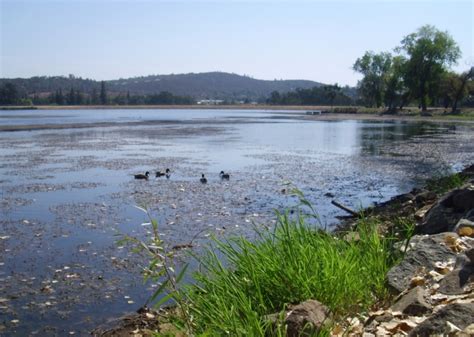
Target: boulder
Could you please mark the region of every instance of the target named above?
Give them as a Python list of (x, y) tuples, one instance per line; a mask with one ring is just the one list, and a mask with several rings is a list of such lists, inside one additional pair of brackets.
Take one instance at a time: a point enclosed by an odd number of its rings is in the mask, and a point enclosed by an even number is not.
[(456, 259), (456, 255), (452, 250), (445, 246), (445, 240), (446, 234), (457, 237), (456, 233), (440, 233), (442, 234), (430, 235), (431, 236), (415, 235), (410, 241), (410, 249), (406, 254), (400, 264), (391, 268), (387, 275), (388, 284), (397, 291), (400, 292), (410, 287), (410, 283), (413, 277), (417, 275), (423, 268), (428, 271), (435, 268), (435, 262), (443, 262)]
[(449, 304), (437, 312), (432, 315), (415, 328), (409, 333), (409, 336), (428, 336), (436, 334), (437, 335), (446, 335), (451, 332), (448, 322), (463, 330), (474, 322), (474, 303), (456, 303), (452, 304)]
[(444, 277), (439, 283), (440, 287), (439, 286), (438, 292), (448, 295), (459, 295), (465, 293), (468, 289), (469, 284), (474, 281), (474, 265), (470, 264), (467, 264), (463, 266), (453, 270)]
[(454, 190), (439, 200), (425, 215), (423, 223), (419, 226), (417, 226), (416, 231), (419, 234), (435, 234), (447, 231), (453, 231), (456, 225), (461, 218), (464, 218), (472, 212), (474, 208), (474, 190), (467, 186), (466, 188)]
[(468, 188), (464, 188), (466, 189), (457, 190), (453, 191), (453, 200), (452, 200), (454, 208), (455, 209), (459, 211), (469, 211), (474, 208), (474, 189)]
[(417, 286), (404, 295), (396, 302), (390, 308), (393, 312), (398, 311), (403, 313), (403, 314), (415, 316), (421, 316), (431, 311), (431, 305), (426, 302), (425, 297), (425, 291), (421, 286)]
[[(286, 336), (290, 337), (305, 336), (312, 336), (320, 330), (322, 326), (329, 323), (329, 316), (330, 312), (328, 308), (316, 300), (308, 300), (299, 304), (290, 306), (288, 310), (283, 317), (285, 317), (283, 322), (287, 328), (287, 332)], [(266, 318), (273, 326), (281, 322), (281, 314), (276, 313), (267, 316)]]

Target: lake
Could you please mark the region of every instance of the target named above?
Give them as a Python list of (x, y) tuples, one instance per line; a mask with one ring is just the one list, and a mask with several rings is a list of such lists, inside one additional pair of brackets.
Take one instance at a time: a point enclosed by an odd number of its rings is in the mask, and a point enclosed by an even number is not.
[[(139, 266), (147, 263), (116, 242), (124, 233), (144, 239), (150, 234), (146, 215), (134, 206), (145, 206), (158, 221), (163, 238), (169, 245), (192, 243), (197, 252), (208, 244), (210, 236), (254, 235), (254, 228), (271, 228), (274, 224), (274, 211), (294, 207), (298, 200), (288, 192), (294, 187), (300, 189), (313, 204), (321, 219), (318, 225), (331, 229), (343, 213), (329, 203), (334, 198), (355, 209), (386, 200), (421, 184), (427, 177), (460, 169), (474, 159), (474, 130), (471, 124), (412, 122), (380, 122), (349, 120), (323, 121), (293, 111), (186, 110), (56, 110), (0, 111), (0, 126), (36, 126), (32, 131), (0, 132), (0, 183), (1, 189), (0, 252), (0, 334), (47, 335), (83, 334), (109, 319), (140, 308), (157, 285), (142, 283)], [(171, 170), (170, 178), (155, 178), (155, 171)], [(150, 180), (135, 180), (133, 175), (150, 171)], [(230, 173), (230, 181), (220, 180), (220, 170)], [(204, 185), (198, 181), (203, 173), (209, 182)]]

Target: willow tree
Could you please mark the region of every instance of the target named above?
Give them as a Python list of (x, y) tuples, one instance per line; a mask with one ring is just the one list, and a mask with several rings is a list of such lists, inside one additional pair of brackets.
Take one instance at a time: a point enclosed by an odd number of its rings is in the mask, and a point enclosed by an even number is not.
[(412, 97), (418, 99), (423, 111), (426, 111), (430, 97), (434, 96), (438, 88), (441, 79), (443, 75), (451, 65), (455, 64), (461, 55), (460, 49), (457, 44), (448, 32), (443, 32), (430, 25), (425, 25), (418, 29), (418, 31), (407, 36), (401, 41), (401, 45), (396, 49), (406, 55), (407, 60), (404, 71), (404, 79)]

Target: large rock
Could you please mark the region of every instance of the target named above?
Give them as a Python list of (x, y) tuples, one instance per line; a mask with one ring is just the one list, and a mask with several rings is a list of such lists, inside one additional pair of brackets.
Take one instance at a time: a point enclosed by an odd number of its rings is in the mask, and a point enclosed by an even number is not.
[(409, 336), (430, 336), (435, 334), (438, 335), (446, 335), (451, 332), (447, 323), (448, 322), (454, 325), (462, 330), (474, 322), (474, 303), (464, 303), (462, 304), (457, 303), (453, 304), (449, 304), (428, 318), (410, 332)]
[(391, 268), (387, 275), (388, 284), (393, 288), (399, 292), (409, 288), (411, 279), (418, 274), (420, 270), (424, 268), (428, 271), (434, 269), (435, 269), (435, 262), (445, 262), (456, 258), (456, 254), (450, 249), (444, 245), (446, 234), (457, 237), (456, 233), (440, 233), (442, 234), (431, 235), (429, 236), (417, 235), (412, 238), (410, 242), (411, 249), (406, 254), (400, 264)]
[(470, 284), (474, 281), (474, 265), (468, 264), (461, 268), (457, 268), (452, 271), (445, 276), (439, 283), (440, 287), (439, 286), (438, 292), (449, 295), (457, 295), (465, 293), (468, 289)]
[(425, 291), (422, 287), (418, 286), (411, 290), (403, 296), (395, 303), (390, 308), (393, 312), (398, 311), (403, 313), (403, 314), (415, 316), (421, 316), (432, 310), (431, 309), (431, 306), (427, 303), (424, 297), (425, 295)]
[(454, 190), (442, 198), (426, 213), (424, 222), (416, 228), (416, 232), (420, 234), (434, 234), (453, 230), (459, 220), (468, 214), (474, 207), (474, 190), (470, 187), (466, 187), (464, 188)]
[(464, 188), (466, 189), (457, 190), (453, 191), (453, 200), (452, 200), (455, 210), (460, 211), (468, 211), (472, 209), (474, 209), (474, 189), (468, 188)]
[(287, 337), (308, 336), (313, 336), (322, 326), (328, 320), (329, 310), (326, 306), (315, 300), (307, 300), (307, 301), (291, 307), (285, 320), (287, 327)]

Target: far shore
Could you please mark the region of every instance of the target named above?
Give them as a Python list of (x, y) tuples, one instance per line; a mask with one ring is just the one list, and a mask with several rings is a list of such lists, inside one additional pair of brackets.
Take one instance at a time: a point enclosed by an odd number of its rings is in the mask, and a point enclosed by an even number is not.
[[(296, 111), (292, 118), (301, 120), (324, 121), (337, 121), (350, 120), (383, 122), (406, 121), (422, 121), (440, 123), (474, 124), (474, 119), (450, 118), (440, 117), (404, 115), (385, 115), (362, 113), (358, 114), (338, 113), (326, 113), (319, 115), (307, 115), (302, 112)], [(79, 123), (59, 123), (15, 125), (0, 125), (0, 132), (28, 131), (41, 130), (94, 128), (103, 127), (136, 126), (143, 126), (171, 124), (206, 124), (210, 123), (215, 124), (221, 124), (224, 122), (203, 120), (195, 121), (196, 120), (181, 121), (177, 118), (176, 120), (153, 120), (141, 121), (119, 122), (101, 122)], [(241, 123), (245, 121), (225, 121), (226, 124), (231, 123)]]

